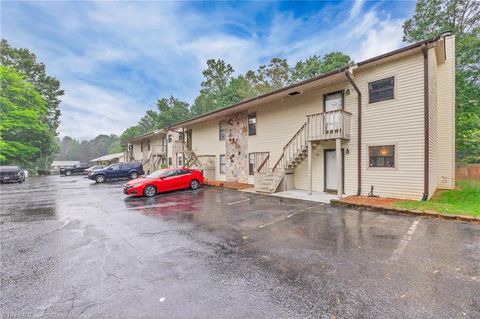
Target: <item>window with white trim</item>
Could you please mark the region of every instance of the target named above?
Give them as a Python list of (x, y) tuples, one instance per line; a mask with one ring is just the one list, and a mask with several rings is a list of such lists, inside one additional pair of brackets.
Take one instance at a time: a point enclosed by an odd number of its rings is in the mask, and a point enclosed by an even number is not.
[(225, 172), (226, 160), (225, 155), (220, 155), (219, 158), (219, 170), (220, 174), (225, 174)]
[(255, 153), (249, 153), (249, 175), (254, 175), (255, 163)]
[(226, 122), (227, 121), (223, 120), (219, 122), (219, 140), (225, 140), (225, 132)]

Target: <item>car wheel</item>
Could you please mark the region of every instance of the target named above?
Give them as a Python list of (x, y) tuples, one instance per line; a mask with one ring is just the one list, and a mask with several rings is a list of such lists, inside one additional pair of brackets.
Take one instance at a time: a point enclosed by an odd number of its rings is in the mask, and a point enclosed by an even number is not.
[(98, 183), (102, 183), (106, 181), (104, 180), (106, 180), (104, 175), (98, 175), (95, 179), (95, 181)]
[(190, 189), (194, 190), (198, 189), (199, 185), (199, 184), (198, 180), (194, 179), (190, 182)]
[(155, 186), (151, 185), (149, 185), (145, 187), (144, 192), (143, 192), (145, 197), (152, 197), (156, 195), (157, 194), (157, 190)]
[(133, 172), (131, 173), (130, 174), (130, 179), (136, 179), (138, 177), (138, 173), (137, 172)]
[(73, 173), (69, 170), (67, 170), (65, 173), (66, 176), (69, 176)]

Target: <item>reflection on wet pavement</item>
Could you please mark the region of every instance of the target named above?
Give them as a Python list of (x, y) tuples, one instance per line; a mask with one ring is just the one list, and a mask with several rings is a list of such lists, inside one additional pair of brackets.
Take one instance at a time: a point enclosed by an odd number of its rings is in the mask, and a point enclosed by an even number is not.
[(167, 193), (151, 198), (129, 198), (122, 194), (123, 181), (96, 185), (84, 177), (51, 177), (31, 178), (26, 184), (1, 186), (1, 192), (1, 309), (3, 317), (16, 317), (187, 318), (242, 318), (251, 317), (274, 318), (469, 318), (480, 317), (478, 298), (480, 294), (480, 226), (457, 222), (381, 214), (304, 201), (210, 188)]

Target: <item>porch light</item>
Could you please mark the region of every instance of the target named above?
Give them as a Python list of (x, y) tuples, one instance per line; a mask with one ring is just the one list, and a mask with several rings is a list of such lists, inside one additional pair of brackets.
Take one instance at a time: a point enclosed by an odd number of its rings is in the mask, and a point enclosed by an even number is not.
[(347, 89), (346, 88), (345, 95), (350, 95), (350, 91), (351, 90)]

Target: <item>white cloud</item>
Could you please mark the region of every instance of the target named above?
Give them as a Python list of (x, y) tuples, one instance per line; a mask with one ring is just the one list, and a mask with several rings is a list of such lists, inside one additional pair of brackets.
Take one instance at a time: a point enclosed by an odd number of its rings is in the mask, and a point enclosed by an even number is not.
[(60, 126), (61, 136), (71, 136), (81, 139), (89, 139), (99, 134), (120, 134), (125, 128), (135, 124), (139, 118), (139, 114), (138, 110), (142, 108), (140, 104), (132, 99), (117, 92), (113, 93), (107, 91), (93, 86), (81, 83), (67, 83), (65, 95), (61, 106), (62, 114), (62, 121)]
[[(291, 65), (313, 54), (321, 55), (331, 51), (343, 51), (358, 61), (401, 47), (401, 20), (392, 19), (376, 6), (367, 10), (363, 0), (330, 4), (322, 4), (322, 8), (298, 15), (288, 10), (278, 11), (269, 2), (235, 6), (216, 4), (212, 10), (200, 10), (189, 3), (167, 2), (57, 2), (9, 3), (3, 4), (2, 29), (13, 46), (30, 48), (47, 66), (47, 71), (59, 78), (66, 93), (63, 99), (60, 133), (78, 138), (91, 138), (100, 133), (120, 133), (129, 126), (136, 123), (157, 98), (172, 95), (192, 103), (198, 91), (201, 80), (201, 72), (208, 58), (220, 58), (231, 64), (238, 73), (253, 69), (275, 57), (287, 58)], [(31, 20), (38, 20), (38, 26), (31, 25)], [(258, 17), (263, 15), (264, 19), (259, 22)]]
[(358, 16), (358, 15), (361, 11), (364, 1), (365, 0), (354, 0), (354, 4), (350, 12), (350, 18), (354, 18), (354, 17)]

